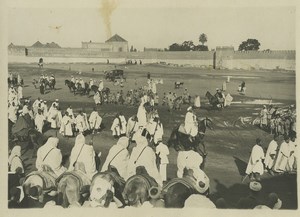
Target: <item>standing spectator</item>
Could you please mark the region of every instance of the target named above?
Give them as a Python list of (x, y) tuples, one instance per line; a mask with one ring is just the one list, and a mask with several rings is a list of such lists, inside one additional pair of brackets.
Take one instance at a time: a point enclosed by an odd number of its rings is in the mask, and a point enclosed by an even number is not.
[(156, 148), (156, 153), (158, 156), (160, 160), (159, 161), (159, 170), (162, 180), (163, 181), (167, 181), (167, 166), (169, 163), (168, 157), (169, 153), (169, 149), (168, 149), (167, 145), (165, 145), (161, 140), (160, 142), (159, 140), (158, 145)]
[(201, 107), (200, 100), (200, 96), (198, 95), (196, 95), (194, 101), (194, 107), (196, 108), (200, 108)]
[(289, 159), (291, 153), (290, 150), (290, 139), (288, 135), (285, 135), (284, 138), (284, 140), (281, 145), (277, 156), (276, 162), (274, 167), (274, 171), (279, 172), (285, 172), (287, 168), (288, 163), (288, 159)]
[(18, 89), (17, 90), (18, 94), (18, 98), (19, 100), (23, 98), (23, 87), (20, 85), (18, 85)]
[(34, 120), (36, 128), (40, 133), (43, 133), (43, 130), (45, 119), (44, 115), (42, 113), (42, 109), (41, 111), (39, 108), (38, 113), (35, 117), (35, 120)]
[(270, 143), (267, 150), (266, 155), (264, 162), (265, 165), (267, 170), (268, 170), (271, 175), (273, 175), (273, 171), (272, 170), (274, 165), (275, 159), (276, 154), (278, 150), (277, 151), (278, 145), (278, 137), (275, 133), (273, 140)]
[(260, 113), (260, 126), (262, 129), (266, 129), (268, 122), (268, 118), (267, 120), (268, 114), (268, 112), (265, 105), (263, 105), (263, 108)]
[(97, 91), (94, 96), (93, 99), (94, 97), (94, 101), (96, 105), (96, 106), (101, 104), (101, 100), (99, 91)]
[(93, 133), (98, 130), (99, 130), (102, 122), (102, 119), (98, 113), (98, 112), (95, 107), (94, 107), (93, 111), (90, 116), (89, 119), (89, 121), (90, 127), (93, 132)]
[(69, 112), (65, 112), (65, 114), (63, 118), (62, 119), (61, 126), (59, 132), (64, 136), (71, 136), (69, 137), (73, 136), (72, 126), (73, 122), (68, 113)]
[(246, 170), (246, 174), (249, 175), (251, 180), (255, 180), (260, 181), (260, 175), (262, 175), (264, 171), (264, 166), (262, 162), (263, 159), (265, 158), (263, 150), (261, 146), (261, 139), (257, 138), (256, 140), (256, 144), (253, 146), (251, 154), (249, 160)]

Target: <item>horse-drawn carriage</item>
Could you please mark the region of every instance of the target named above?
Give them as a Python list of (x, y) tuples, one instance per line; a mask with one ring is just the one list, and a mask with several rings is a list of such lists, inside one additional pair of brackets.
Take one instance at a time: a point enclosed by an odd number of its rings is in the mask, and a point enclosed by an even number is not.
[(122, 79), (126, 80), (126, 78), (124, 74), (124, 71), (119, 69), (115, 69), (113, 70), (104, 72), (105, 78), (105, 79), (109, 81), (113, 81), (113, 82), (117, 79)]

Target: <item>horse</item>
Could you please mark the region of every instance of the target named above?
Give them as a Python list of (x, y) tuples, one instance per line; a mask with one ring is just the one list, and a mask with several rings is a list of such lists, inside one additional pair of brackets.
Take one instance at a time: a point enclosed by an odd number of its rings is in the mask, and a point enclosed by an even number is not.
[[(98, 173), (93, 176), (92, 181), (90, 187), (90, 201), (91, 201), (98, 206), (108, 207), (110, 203), (110, 202), (114, 201), (117, 205), (118, 207), (122, 207), (125, 206), (125, 201), (122, 194), (123, 191), (125, 186), (125, 181), (119, 174), (116, 168), (112, 166), (109, 166), (107, 171)], [(101, 183), (104, 183), (109, 184), (107, 190), (106, 188), (106, 192), (102, 192), (102, 194), (99, 194), (99, 188), (102, 188)], [(114, 189), (114, 192), (111, 190)]]
[(80, 207), (81, 205), (87, 198), (89, 194), (89, 189), (91, 182), (91, 181), (87, 176), (85, 172), (84, 164), (81, 162), (77, 162), (73, 171), (69, 171), (64, 173), (56, 179), (57, 187), (58, 199), (57, 197), (58, 203), (58, 204), (63, 206), (65, 208), (72, 206)]
[(185, 168), (184, 173), (182, 178), (174, 178), (169, 181), (163, 188), (160, 194), (160, 197), (164, 199), (164, 204), (166, 208), (183, 208), (185, 203), (186, 199), (193, 194), (204, 194), (204, 195), (208, 193), (207, 186), (202, 182), (198, 183), (193, 175), (193, 171), (190, 169), (186, 169)]
[(209, 101), (209, 102), (212, 106), (214, 108), (220, 109), (221, 107), (219, 100), (218, 101), (217, 97), (213, 96), (209, 91), (207, 91), (205, 97), (206, 95), (206, 97)]
[(181, 105), (182, 105), (184, 101), (183, 102), (183, 98), (184, 97), (181, 96), (177, 97), (174, 101), (173, 109), (176, 110), (181, 110)]
[[(198, 133), (195, 138), (194, 141), (191, 142), (189, 138), (190, 136), (183, 131), (185, 131), (183, 125), (176, 126), (173, 130), (167, 143), (169, 147), (173, 146), (174, 147), (176, 151), (184, 151), (193, 150), (197, 152), (202, 156), (204, 160), (207, 154), (206, 149), (204, 142), (204, 138), (207, 127), (211, 129), (213, 129), (211, 125), (212, 124), (212, 120), (207, 117), (198, 122)], [(200, 146), (201, 144), (202, 148), (201, 150)]]
[(98, 86), (96, 85), (92, 85), (90, 88), (90, 90), (94, 91), (95, 94), (98, 90)]
[(153, 178), (149, 176), (144, 166), (138, 166), (136, 169), (136, 175), (131, 176), (126, 182), (123, 193), (123, 197), (125, 200), (127, 205), (135, 207), (139, 207), (143, 205), (144, 202), (148, 201), (153, 197), (151, 193), (150, 192), (153, 187), (159, 188), (157, 183)]
[(30, 193), (30, 188), (35, 186), (41, 188), (42, 190), (42, 196), (46, 194), (50, 195), (51, 197), (51, 193), (56, 191), (56, 181), (55, 181), (57, 177), (56, 175), (51, 168), (47, 165), (42, 165), (42, 169), (39, 171), (34, 171), (30, 173), (26, 176), (22, 185), (24, 189), (24, 194), (28, 196), (30, 196), (29, 191)]
[(73, 92), (75, 96), (75, 94), (76, 88), (75, 83), (69, 80), (65, 80), (65, 85), (67, 85), (71, 93), (72, 92)]
[(48, 83), (49, 88), (53, 90), (54, 90), (56, 82), (56, 80), (54, 79), (50, 79)]

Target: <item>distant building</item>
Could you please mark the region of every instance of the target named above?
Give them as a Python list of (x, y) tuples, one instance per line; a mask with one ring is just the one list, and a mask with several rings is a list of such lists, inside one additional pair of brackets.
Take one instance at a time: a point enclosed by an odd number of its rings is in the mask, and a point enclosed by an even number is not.
[(82, 48), (89, 49), (101, 49), (101, 51), (112, 52), (128, 52), (128, 42), (117, 34), (116, 34), (113, 36), (104, 43), (96, 42), (91, 42), (93, 41), (87, 42), (82, 42)]
[(54, 42), (43, 44), (39, 41), (35, 42), (31, 47), (36, 48), (61, 48), (58, 44)]

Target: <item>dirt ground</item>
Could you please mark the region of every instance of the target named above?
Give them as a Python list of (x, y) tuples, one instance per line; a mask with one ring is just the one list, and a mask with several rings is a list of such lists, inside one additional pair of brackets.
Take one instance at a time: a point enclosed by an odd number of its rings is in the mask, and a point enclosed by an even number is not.
[[(248, 104), (244, 103), (255, 99), (272, 99), (272, 102), (280, 103), (279, 108), (296, 103), (295, 72), (287, 71), (274, 71), (208, 70), (193, 68), (173, 67), (165, 65), (119, 65), (95, 64), (76, 64), (46, 64), (43, 69), (39, 69), (37, 65), (27, 64), (9, 64), (9, 72), (18, 72), (24, 79), (25, 86), (22, 94), (33, 101), (38, 97), (48, 101), (48, 107), (57, 97), (63, 110), (72, 105), (74, 111), (84, 108), (89, 115), (94, 106), (92, 95), (88, 96), (73, 95), (64, 84), (64, 80), (74, 75), (87, 81), (91, 78), (98, 80), (103, 79), (103, 71), (115, 68), (124, 69), (127, 79), (123, 90), (124, 94), (129, 90), (146, 84), (148, 71), (153, 79), (163, 79), (163, 84), (157, 85), (160, 101), (158, 109), (164, 128), (164, 141), (167, 141), (174, 126), (184, 121), (185, 112), (188, 105), (184, 105), (181, 111), (168, 112), (166, 107), (161, 106), (161, 100), (164, 92), (174, 91), (179, 95), (183, 93), (185, 87), (193, 97), (197, 94), (201, 96), (201, 108), (196, 111), (199, 117), (210, 117), (213, 121), (213, 130), (207, 130), (205, 140), (208, 154), (204, 170), (210, 179), (210, 186), (211, 199), (214, 201), (220, 197), (224, 198), (230, 207), (234, 207), (239, 198), (247, 195), (249, 180), (242, 183), (241, 179), (244, 174), (251, 150), (257, 137), (262, 138), (263, 148), (267, 147), (272, 138), (270, 134), (250, 124), (237, 121), (235, 127), (233, 123), (240, 117), (250, 117), (254, 119), (263, 105)], [(261, 198), (264, 202), (269, 192), (276, 192), (283, 203), (282, 209), (297, 209), (297, 188), (296, 175), (280, 175), (272, 176), (266, 173), (262, 177)], [(112, 137), (110, 129), (113, 116), (119, 111), (123, 111), (126, 119), (137, 112), (137, 107), (121, 105), (109, 105), (98, 106), (98, 110), (103, 119), (105, 128), (100, 134), (96, 134), (93, 139), (95, 151), (102, 153), (101, 160), (103, 164), (110, 147), (118, 141)], [(227, 86), (226, 93), (230, 93), (233, 97), (233, 101), (241, 103), (235, 103), (221, 111), (212, 110), (205, 99), (205, 92), (209, 91), (214, 94), (216, 86), (221, 88), (223, 82), (227, 80), (227, 76), (232, 76)], [(57, 82), (55, 91), (48, 92), (42, 96), (32, 83), (33, 78), (38, 79), (41, 73), (54, 74)], [(176, 177), (176, 165), (177, 153), (174, 149), (170, 148), (168, 171), (168, 178)], [(68, 156), (74, 144), (74, 138), (64, 138), (58, 134), (60, 141), (60, 147), (64, 155)], [(25, 152), (23, 157), (28, 172), (34, 169), (35, 159), (31, 158), (31, 150)], [(238, 86), (243, 80), (247, 85), (246, 95), (239, 95), (237, 91)], [(122, 88), (104, 80), (104, 86), (109, 88), (115, 93)], [(174, 90), (174, 81), (184, 82), (183, 88)], [(56, 135), (55, 130), (48, 130), (45, 135)], [(92, 137), (88, 135), (87, 142)], [(80, 71), (80, 76), (76, 73)]]

